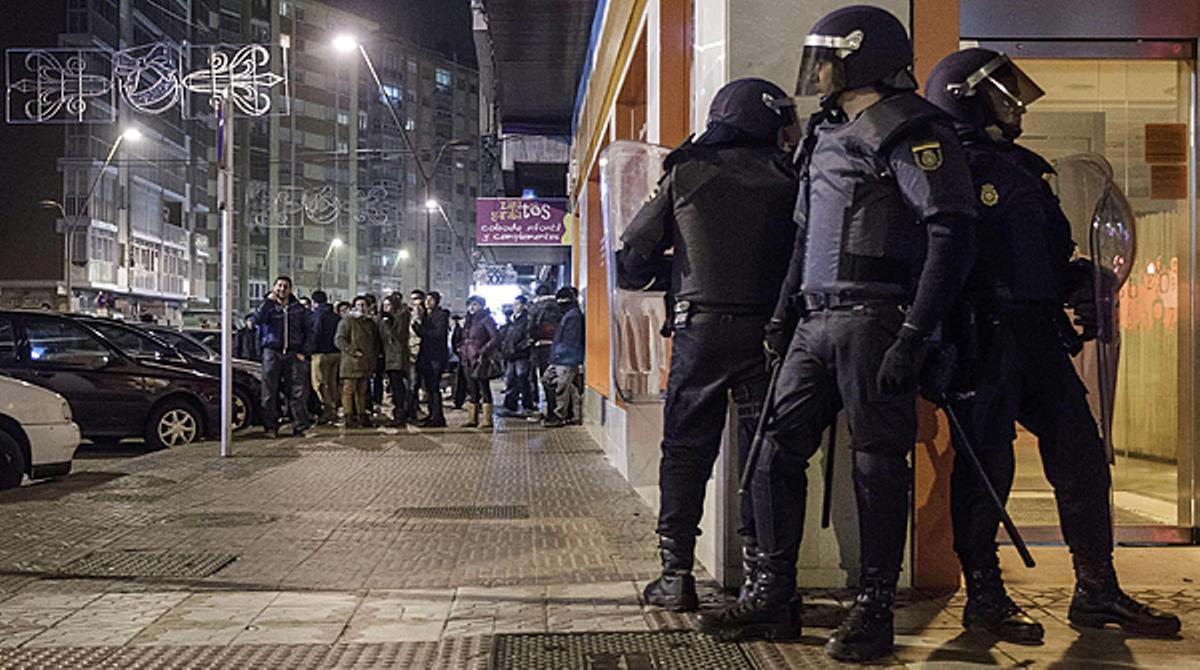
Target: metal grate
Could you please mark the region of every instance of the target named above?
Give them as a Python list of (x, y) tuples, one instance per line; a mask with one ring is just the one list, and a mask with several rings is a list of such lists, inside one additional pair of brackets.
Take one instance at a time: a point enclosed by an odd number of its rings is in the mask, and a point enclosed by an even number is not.
[(498, 505), (494, 506), (458, 506), (436, 507), (404, 507), (397, 509), (396, 517), (447, 519), (526, 519), (530, 517), (529, 507), (521, 505)]
[(190, 528), (209, 528), (242, 527), (268, 524), (277, 520), (276, 516), (264, 513), (248, 512), (212, 512), (210, 513), (191, 513), (170, 515), (160, 520), (159, 524)]
[(165, 577), (200, 578), (213, 575), (236, 560), (238, 555), (212, 552), (176, 552), (153, 550), (108, 550), (93, 552), (59, 569), (59, 576), (82, 577)]
[(658, 632), (631, 632), (502, 634), (495, 637), (491, 666), (492, 670), (635, 670), (755, 670), (755, 667), (739, 645), (721, 643), (695, 632), (662, 631)]

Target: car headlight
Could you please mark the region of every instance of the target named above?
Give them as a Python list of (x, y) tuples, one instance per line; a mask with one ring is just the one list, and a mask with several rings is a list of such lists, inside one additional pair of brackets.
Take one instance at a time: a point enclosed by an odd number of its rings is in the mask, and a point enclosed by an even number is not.
[(64, 421), (72, 421), (73, 417), (71, 409), (69, 404), (65, 399), (61, 403), (61, 410)]

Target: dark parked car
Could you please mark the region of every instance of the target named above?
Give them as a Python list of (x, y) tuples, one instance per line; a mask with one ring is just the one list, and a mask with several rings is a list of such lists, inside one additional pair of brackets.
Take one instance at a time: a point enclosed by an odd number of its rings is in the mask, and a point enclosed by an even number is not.
[[(72, 315), (71, 317), (85, 322), (128, 355), (134, 358), (146, 358), (168, 365), (184, 366), (219, 379), (220, 373), (220, 362), (215, 353), (198, 343), (181, 341), (186, 338), (177, 331), (158, 326), (151, 326), (83, 315)], [(233, 430), (238, 431), (260, 422), (261, 366), (254, 366), (250, 371), (235, 362), (234, 373), (234, 411)]]
[(174, 366), (148, 357), (131, 357), (82, 320), (45, 312), (0, 310), (0, 373), (58, 392), (68, 401), (83, 437), (105, 443), (128, 437), (144, 437), (150, 446), (158, 448), (180, 446), (220, 434), (219, 380), (175, 362)]

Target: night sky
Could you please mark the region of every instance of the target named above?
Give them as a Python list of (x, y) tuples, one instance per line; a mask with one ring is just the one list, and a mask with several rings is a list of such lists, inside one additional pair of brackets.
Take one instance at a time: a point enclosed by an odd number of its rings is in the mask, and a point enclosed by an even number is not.
[(428, 48), (435, 49), (452, 58), (474, 65), (476, 60), (471, 30), (470, 0), (324, 0), (327, 4), (360, 14), (378, 22), (384, 30), (397, 33)]

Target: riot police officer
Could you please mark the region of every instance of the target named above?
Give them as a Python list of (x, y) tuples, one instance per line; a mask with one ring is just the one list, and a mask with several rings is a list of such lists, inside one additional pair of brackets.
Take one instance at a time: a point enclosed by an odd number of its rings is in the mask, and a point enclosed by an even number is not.
[[(668, 285), (673, 304), (673, 349), (665, 410), (659, 485), (661, 494), (658, 528), (663, 574), (645, 588), (645, 601), (675, 611), (696, 610), (698, 603), (692, 569), (706, 486), (718, 453), (730, 394), (738, 408), (740, 461), (744, 461), (766, 393), (767, 379), (759, 343), (762, 329), (771, 316), (787, 266), (795, 226), (790, 217), (797, 190), (797, 179), (781, 143), (796, 133), (795, 112), (785, 91), (765, 80), (748, 78), (733, 81), (717, 92), (710, 107), (706, 131), (677, 148), (665, 160), (665, 173), (656, 193), (623, 234), (618, 269), (620, 286), (637, 289), (655, 287), (655, 277)], [(748, 574), (757, 553), (749, 504), (743, 506), (741, 531)]]
[[(1077, 581), (1068, 616), (1073, 624), (1097, 627), (1113, 622), (1133, 634), (1174, 636), (1181, 626), (1178, 618), (1138, 603), (1120, 590), (1112, 563), (1111, 477), (1104, 447), (1086, 399), (1086, 391), (1073, 366), (1064, 343), (1077, 335), (1062, 309), (1070, 294), (1091, 295), (1092, 272), (1070, 272), (1074, 244), (1069, 224), (1045, 178), (1053, 170), (1042, 157), (1016, 144), (1025, 108), (1044, 93), (1008, 56), (976, 47), (947, 56), (933, 70), (925, 87), (928, 98), (952, 116), (970, 163), (978, 201), (980, 237), (988, 237), (989, 262), (976, 269), (979, 293), (970, 296), (985, 317), (975, 322), (992, 325), (987, 332), (971, 334), (984, 344), (978, 386), (955, 405), (993, 487), (1006, 499), (1014, 477), (1014, 419), (1037, 435), (1043, 468), (1055, 492), (1063, 535), (1072, 553)], [(952, 517), (957, 551), (969, 591), (962, 624), (1017, 643), (1038, 643), (1044, 629), (1007, 596), (1000, 574), (995, 537), (1001, 519), (980, 478), (967, 459), (957, 455), (963, 446), (955, 439), (956, 456), (952, 478)], [(1072, 286), (1072, 277), (1082, 277), (1084, 287)], [(1092, 309), (1078, 309), (1077, 314), (1094, 314)]]
[(698, 617), (698, 629), (723, 639), (788, 638), (800, 633), (799, 610), (795, 595), (796, 559), (803, 532), (807, 463), (840, 406), (847, 410), (853, 449), (853, 480), (859, 515), (860, 559), (859, 592), (847, 618), (826, 644), (827, 653), (838, 660), (865, 661), (889, 654), (893, 646), (892, 606), (905, 543), (910, 475), (907, 458), (916, 436), (916, 375), (926, 340), (937, 327), (972, 265), (975, 206), (966, 159), (945, 113), (914, 94), (911, 45), (903, 25), (889, 13), (876, 7), (856, 6), (836, 10), (819, 21), (805, 39), (797, 94), (822, 96), (822, 113), (813, 119), (799, 154), (801, 188), (794, 213), (798, 231), (788, 274), (767, 333), (767, 351), (781, 354), (790, 335), (772, 402), (773, 411), (753, 474), (752, 490), (760, 558), (752, 595), (728, 609)]

